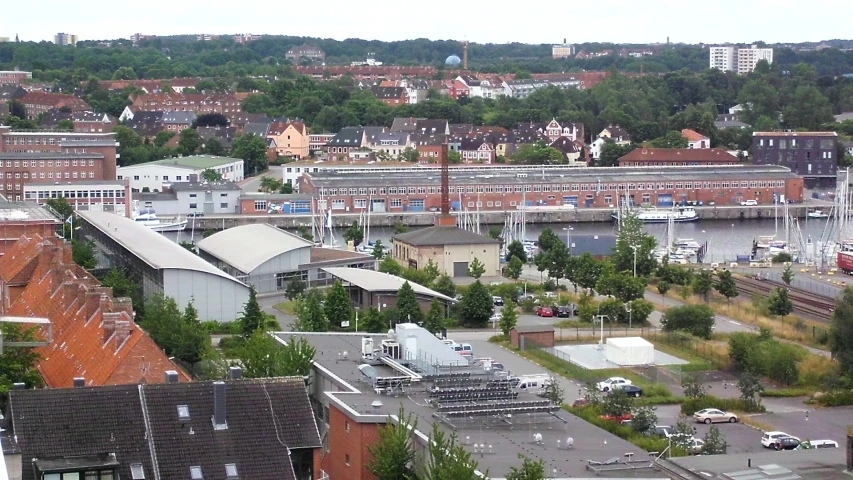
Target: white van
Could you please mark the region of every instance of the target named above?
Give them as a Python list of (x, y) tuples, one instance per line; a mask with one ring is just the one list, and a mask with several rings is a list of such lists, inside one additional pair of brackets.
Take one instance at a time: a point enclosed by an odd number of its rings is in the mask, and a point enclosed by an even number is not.
[(518, 377), (519, 382), (516, 386), (517, 389), (523, 391), (531, 391), (535, 392), (543, 390), (553, 381), (550, 376), (546, 374), (536, 374), (534, 375), (525, 375)]
[(450, 346), (458, 353), (463, 356), (469, 358), (473, 357), (473, 347), (469, 343), (455, 344)]

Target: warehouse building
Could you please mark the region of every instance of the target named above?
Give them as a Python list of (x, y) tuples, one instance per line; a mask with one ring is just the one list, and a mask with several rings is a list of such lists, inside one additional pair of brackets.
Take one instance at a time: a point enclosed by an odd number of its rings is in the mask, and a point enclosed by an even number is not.
[(108, 212), (78, 211), (82, 219), (81, 234), (85, 239), (93, 241), (100, 252), (104, 253), (104, 258), (99, 259), (102, 267), (121, 267), (129, 269), (142, 286), (143, 293), (146, 298), (159, 294), (163, 294), (174, 299), (182, 309), (192, 300), (202, 320), (232, 321), (240, 316), (249, 297), (249, 286), (212, 265), (183, 247), (138, 222)]
[(328, 278), (321, 268), (341, 266), (374, 270), (376, 266), (376, 259), (371, 255), (343, 250), (335, 250), (316, 247), (312, 242), (268, 224), (249, 224), (223, 230), (199, 242), (198, 247), (201, 257), (241, 281), (255, 288), (258, 293), (268, 293), (286, 289), (289, 282), (296, 279), (312, 283), (322, 282)]
[(164, 159), (122, 167), (118, 167), (117, 179), (130, 179), (131, 188), (135, 192), (158, 192), (163, 190), (164, 185), (171, 185), (182, 182), (198, 182), (205, 170), (213, 170), (220, 174), (223, 180), (234, 182), (241, 182), (244, 178), (244, 161), (240, 159), (207, 155), (199, 155)]
[[(408, 281), (403, 278), (377, 271), (348, 268), (333, 267), (322, 269), (334, 279), (340, 281), (349, 288), (351, 298), (356, 306), (361, 309), (376, 308), (380, 311), (395, 307), (399, 290)], [(447, 307), (454, 303), (453, 299), (417, 283), (409, 282), (424, 312), (429, 309), (432, 301), (436, 298)]]
[(437, 265), (440, 272), (453, 277), (467, 277), (470, 263), (476, 258), (482, 263), (485, 269), (484, 276), (500, 276), (500, 241), (492, 238), (452, 226), (433, 226), (393, 236), (393, 256), (395, 260), (412, 268), (423, 268), (431, 261)]

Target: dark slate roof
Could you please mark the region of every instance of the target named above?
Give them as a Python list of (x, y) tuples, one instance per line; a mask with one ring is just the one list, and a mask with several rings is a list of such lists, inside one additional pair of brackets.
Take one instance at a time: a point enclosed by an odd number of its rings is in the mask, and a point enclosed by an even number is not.
[(72, 112), (64, 112), (54, 108), (47, 111), (42, 120), (40, 125), (50, 127), (56, 126), (63, 120), (73, 120)]
[(383, 132), (377, 136), (375, 141), (378, 143), (383, 142), (391, 142), (391, 144), (404, 145), (408, 142), (409, 138), (409, 134), (405, 132)]
[(444, 144), (448, 142), (448, 135), (413, 134), (410, 137), (412, 144), (416, 146), (433, 146), (440, 145)]
[(133, 119), (126, 122), (129, 124), (138, 122), (143, 123), (147, 123), (160, 122), (163, 117), (164, 111), (138, 111), (133, 114)]
[[(146, 385), (128, 385), (85, 388), (12, 391), (10, 397), (13, 428), (26, 465), (34, 458), (60, 460), (69, 457), (94, 457), (115, 453), (121, 478), (131, 478), (130, 464), (142, 463), (146, 478), (155, 478), (153, 458), (157, 466), (160, 479), (190, 478), (190, 466), (201, 466), (204, 478), (225, 479), (225, 464), (235, 464), (239, 478), (262, 479), (295, 479), (288, 449), (314, 449), (322, 445), (302, 377), (226, 381), (226, 429), (215, 430), (212, 421), (214, 406), (213, 382)], [(190, 419), (179, 420), (178, 405), (187, 405)], [(33, 469), (24, 466), (23, 480), (35, 480)]]
[(369, 143), (373, 143), (378, 141), (379, 136), (388, 130), (384, 127), (368, 126), (363, 128), (363, 137), (365, 142)]
[[(303, 379), (291, 378), (233, 381), (226, 382), (226, 411), (227, 429), (215, 431), (212, 421), (214, 410), (213, 382), (146, 385), (145, 392), (154, 446), (157, 454), (161, 478), (168, 479), (189, 478), (190, 466), (200, 466), (205, 478), (224, 478), (225, 464), (234, 463), (240, 478), (253, 479), (295, 479), (287, 448), (314, 448), (322, 446)], [(185, 421), (178, 420), (177, 405), (188, 405), (190, 419)], [(195, 434), (187, 434), (191, 428)]]
[(165, 124), (192, 124), (197, 118), (197, 114), (192, 111), (170, 111), (163, 114), (161, 121)]
[(402, 87), (389, 87), (373, 86), (370, 90), (377, 98), (382, 99), (398, 99), (402, 97), (406, 94), (406, 89)]
[(539, 129), (534, 126), (528, 126), (513, 131), (516, 143), (521, 144), (532, 144), (542, 140), (547, 140), (547, 138)]
[(108, 114), (104, 113), (99, 113), (90, 111), (90, 112), (74, 112), (72, 118), (74, 122), (96, 122), (109, 123), (115, 120), (114, 118)]
[(416, 121), (415, 132), (423, 134), (447, 134), (448, 130), (448, 120), (443, 120), (424, 119)]
[(327, 144), (327, 147), (361, 147), (364, 131), (364, 127), (358, 127), (345, 127), (338, 132)]
[(550, 146), (561, 151), (566, 154), (570, 154), (579, 152), (579, 148), (570, 138), (561, 136), (552, 143), (551, 142)]
[(459, 135), (468, 134), (472, 132), (474, 128), (472, 124), (450, 124), (449, 126), (450, 134), (455, 135)]
[(146, 429), (138, 385), (123, 385), (69, 389), (13, 390), (10, 394), (13, 428), (25, 462), (22, 471), (22, 480), (35, 480), (33, 469), (30, 465), (30, 458), (43, 459), (113, 453), (120, 464), (119, 475), (123, 478), (131, 478), (130, 464), (141, 463), (147, 478), (154, 478), (151, 457), (146, 438)]
[(410, 117), (397, 117), (392, 121), (391, 131), (414, 132), (417, 121), (425, 119)]
[(223, 147), (227, 149), (231, 148), (236, 132), (236, 127), (220, 127), (199, 127), (196, 129), (199, 136), (202, 140), (206, 141), (210, 139), (217, 139)]
[(7, 100), (13, 100), (21, 98), (26, 95), (27, 91), (17, 85), (0, 85), (0, 99)]
[(393, 236), (393, 240), (415, 246), (456, 245), (479, 244), (492, 244), (499, 243), (499, 240), (455, 227), (437, 226), (433, 226)]
[(260, 137), (266, 137), (270, 126), (273, 122), (267, 123), (266, 122), (260, 123), (252, 122), (245, 124), (243, 131), (247, 134), (254, 134)]
[(631, 142), (631, 135), (624, 128), (617, 125), (609, 125), (606, 129), (610, 134), (610, 138), (616, 141), (621, 140)]
[(480, 149), (482, 145), (489, 142), (484, 138), (479, 136), (473, 137), (463, 137), (459, 143), (460, 147), (459, 146), (460, 151), (475, 151)]

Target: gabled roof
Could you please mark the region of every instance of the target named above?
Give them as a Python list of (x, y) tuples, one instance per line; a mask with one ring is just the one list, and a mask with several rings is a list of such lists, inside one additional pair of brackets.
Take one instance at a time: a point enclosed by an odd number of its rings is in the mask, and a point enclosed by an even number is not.
[(388, 130), (384, 127), (372, 126), (363, 127), (363, 136), (364, 142), (369, 143), (375, 143), (380, 135), (386, 132)]
[(395, 142), (399, 145), (404, 145), (408, 142), (409, 138), (409, 134), (405, 132), (384, 132), (376, 136), (376, 143), (385, 142)]
[(418, 120), (425, 120), (421, 118), (407, 117), (397, 117), (392, 121), (391, 131), (397, 131), (414, 132), (416, 124)]
[(414, 133), (409, 137), (412, 144), (416, 146), (436, 146), (446, 144), (448, 141), (448, 136), (444, 135), (422, 134)]
[(447, 120), (433, 119), (421, 119), (416, 122), (415, 129), (415, 133), (426, 134), (447, 134), (449, 131), (448, 122)]
[(89, 111), (90, 112), (77, 112), (73, 113), (72, 118), (73, 122), (90, 122), (113, 123), (115, 120), (115, 118), (108, 114), (104, 113), (93, 112)]
[(271, 123), (259, 123), (251, 122), (245, 124), (243, 131), (244, 134), (253, 134), (263, 138), (267, 136)]
[(126, 122), (130, 125), (138, 123), (159, 123), (162, 119), (165, 111), (150, 111), (140, 110), (133, 113), (133, 119)]
[(683, 137), (689, 142), (698, 142), (704, 140), (708, 140), (708, 137), (700, 133), (690, 129), (683, 129), (681, 132), (682, 137)]
[(494, 244), (501, 243), (497, 240), (487, 236), (481, 235), (455, 227), (433, 226), (393, 236), (393, 240), (415, 246), (473, 245)]
[(161, 122), (165, 124), (192, 124), (197, 118), (196, 112), (190, 111), (169, 111), (162, 114)]
[(405, 97), (407, 93), (406, 89), (402, 87), (387, 87), (373, 86), (370, 91), (379, 99), (399, 99)]
[(52, 108), (46, 112), (41, 121), (41, 126), (50, 127), (54, 127), (58, 125), (60, 121), (67, 120), (73, 120), (72, 112), (68, 112), (62, 111), (57, 108)]
[(328, 147), (361, 147), (364, 130), (364, 128), (359, 126), (360, 127), (343, 127), (327, 144)]
[(472, 132), (474, 128), (473, 124), (449, 124), (450, 135), (457, 135), (468, 134)]
[(624, 161), (637, 162), (691, 162), (714, 163), (738, 163), (738, 158), (719, 148), (707, 149), (679, 148), (647, 148), (638, 148), (619, 158), (620, 162)]
[(0, 99), (5, 100), (13, 100), (21, 98), (26, 95), (27, 91), (17, 85), (13, 85), (0, 85)]
[(609, 133), (611, 138), (615, 141), (621, 138), (623, 142), (624, 141), (631, 142), (631, 135), (623, 128), (617, 125), (610, 125), (604, 129), (602, 133), (607, 132)]
[(291, 127), (298, 132), (303, 135), (308, 132), (304, 123), (296, 121), (284, 120), (286, 121), (277, 121), (270, 124), (267, 135), (274, 136), (278, 136), (282, 134), (286, 131)]
[[(313, 243), (300, 237), (268, 224), (249, 224), (223, 230), (201, 240), (198, 244), (198, 248), (232, 266), (244, 273), (249, 274), (266, 262), (280, 255), (302, 248), (310, 248)], [(246, 248), (247, 244), (252, 244), (251, 248)]]
[(578, 153), (580, 150), (575, 142), (568, 137), (561, 136), (551, 143), (550, 146), (559, 150), (566, 154)]
[[(344, 282), (349, 283), (369, 292), (386, 291), (398, 291), (408, 281), (403, 278), (373, 270), (343, 267), (329, 267), (321, 269)], [(438, 298), (447, 302), (452, 302), (453, 299), (433, 290), (413, 282), (408, 282), (416, 294), (420, 294)]]

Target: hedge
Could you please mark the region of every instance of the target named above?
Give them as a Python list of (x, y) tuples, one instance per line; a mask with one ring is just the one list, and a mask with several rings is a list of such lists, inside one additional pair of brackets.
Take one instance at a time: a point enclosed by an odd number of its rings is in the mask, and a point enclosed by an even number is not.
[(714, 408), (726, 411), (732, 411), (750, 413), (762, 413), (766, 412), (766, 408), (762, 404), (754, 405), (749, 403), (739, 398), (735, 399), (724, 399), (708, 395), (698, 398), (685, 398), (681, 405), (681, 412), (685, 415), (691, 416), (697, 411), (708, 408)]
[(853, 390), (842, 390), (840, 391), (834, 391), (823, 394), (819, 397), (815, 398), (815, 402), (822, 406), (828, 407), (845, 406), (853, 405)]
[[(602, 418), (600, 409), (594, 406), (588, 406), (577, 408), (563, 407), (570, 413), (629, 442), (648, 452), (656, 452), (661, 453), (668, 447), (669, 443), (667, 439), (659, 437), (646, 435), (638, 432), (629, 426), (623, 425), (619, 422), (611, 420), (606, 420)], [(685, 456), (686, 452), (677, 448), (673, 448), (671, 452), (671, 456)]]

